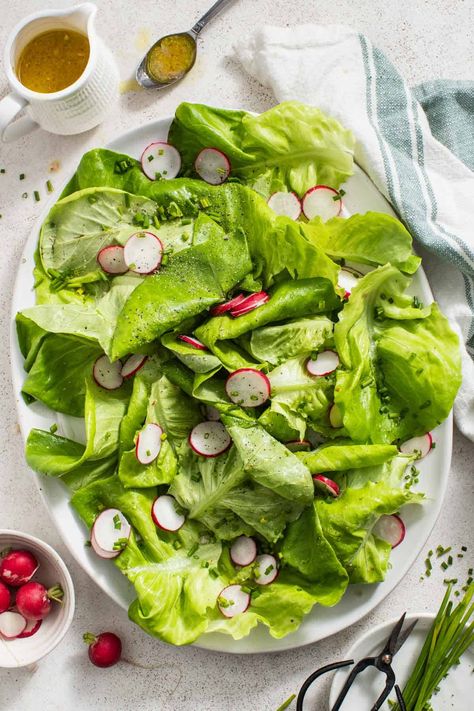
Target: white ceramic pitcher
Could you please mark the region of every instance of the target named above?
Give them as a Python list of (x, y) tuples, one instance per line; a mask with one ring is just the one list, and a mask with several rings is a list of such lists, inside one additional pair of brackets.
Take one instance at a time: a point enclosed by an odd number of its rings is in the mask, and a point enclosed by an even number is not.
[[(113, 57), (95, 31), (95, 16), (98, 8), (92, 3), (86, 2), (65, 10), (49, 10), (36, 13), (24, 18), (12, 31), (5, 46), (4, 65), (12, 92), (0, 101), (0, 134), (3, 141), (14, 140), (39, 127), (55, 134), (68, 135), (84, 132), (99, 124), (113, 105), (118, 95), (119, 75)], [(74, 83), (62, 90), (52, 93), (41, 93), (33, 91), (22, 85), (15, 72), (18, 58), (26, 44), (37, 35), (48, 30), (62, 28), (75, 30), (87, 35), (90, 46), (90, 56), (84, 72)], [(26, 108), (26, 115), (16, 119), (17, 114)]]

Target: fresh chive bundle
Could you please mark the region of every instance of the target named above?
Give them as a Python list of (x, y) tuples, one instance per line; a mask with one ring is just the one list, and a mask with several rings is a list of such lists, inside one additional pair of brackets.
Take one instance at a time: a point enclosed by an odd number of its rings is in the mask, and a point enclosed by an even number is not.
[[(474, 603), (472, 599), (474, 595), (474, 584), (470, 584), (462, 600), (456, 606), (450, 598), (453, 585), (449, 585), (439, 610), (426, 638), (416, 665), (403, 691), (403, 695), (407, 711), (423, 711), (442, 680), (457, 663), (464, 653), (474, 641), (474, 611)], [(394, 703), (393, 711), (399, 711), (399, 705)]]

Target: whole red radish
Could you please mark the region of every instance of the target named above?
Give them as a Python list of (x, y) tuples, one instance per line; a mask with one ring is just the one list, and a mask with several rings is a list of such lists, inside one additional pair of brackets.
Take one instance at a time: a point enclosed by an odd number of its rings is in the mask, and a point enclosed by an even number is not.
[(90, 661), (96, 666), (104, 668), (115, 665), (120, 659), (122, 651), (122, 644), (120, 638), (112, 632), (105, 632), (98, 635), (90, 633), (85, 633), (82, 638), (89, 646), (88, 653)]
[(16, 606), (19, 612), (28, 620), (36, 620), (43, 619), (50, 614), (53, 601), (62, 602), (64, 593), (62, 589), (58, 584), (48, 589), (45, 586), (38, 582), (31, 581), (19, 588), (16, 595)]
[(37, 570), (39, 566), (38, 561), (32, 553), (26, 550), (10, 550), (0, 561), (0, 580), (6, 584), (15, 587), (21, 586), (29, 581)]
[(4, 583), (0, 582), (0, 614), (8, 610), (11, 604), (11, 594), (9, 590)]

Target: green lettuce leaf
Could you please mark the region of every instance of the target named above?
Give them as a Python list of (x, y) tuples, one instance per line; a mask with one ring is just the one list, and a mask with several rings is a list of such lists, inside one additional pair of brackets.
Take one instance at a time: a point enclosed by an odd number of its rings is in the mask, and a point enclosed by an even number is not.
[[(139, 230), (133, 219), (137, 213), (143, 215), (150, 221), (156, 213), (156, 205), (152, 200), (109, 188), (91, 188), (73, 194), (57, 202), (48, 214), (40, 233), (39, 250), (44, 270), (53, 276), (61, 278), (66, 282), (73, 278), (78, 285), (84, 278), (87, 282), (107, 278), (97, 262), (97, 254), (104, 247), (115, 244), (124, 245), (130, 236)], [(150, 230), (154, 231), (153, 224)]]
[(307, 189), (317, 184), (325, 184), (337, 188), (353, 171), (354, 137), (334, 119), (325, 115), (318, 109), (294, 101), (284, 102), (257, 116), (245, 112), (214, 108), (200, 104), (181, 103), (177, 110), (167, 138), (177, 147), (183, 158), (184, 171), (191, 171), (196, 157), (202, 148), (212, 146), (224, 152), (230, 160), (232, 168), (232, 176), (239, 178), (267, 197), (273, 192), (284, 189), (292, 190), (302, 197)]
[(228, 291), (251, 269), (245, 235), (239, 230), (223, 238), (209, 239), (204, 243), (189, 248), (171, 257), (168, 265), (158, 273), (145, 279), (131, 294), (124, 306), (117, 321), (112, 342), (111, 353), (114, 360), (128, 353), (133, 352), (177, 326), (186, 319), (197, 315), (223, 298)]
[(29, 361), (29, 371), (22, 387), (22, 392), (33, 398), (42, 402), (52, 410), (79, 417), (84, 416), (86, 392), (86, 379), (91, 376), (94, 362), (102, 353), (100, 347), (93, 342), (82, 338), (66, 335), (48, 334), (40, 339), (39, 346), (32, 363), (32, 352)]
[[(435, 304), (428, 309), (417, 309), (412, 304), (412, 299), (402, 295), (410, 281), (394, 267), (387, 265), (368, 274), (360, 280), (340, 314), (334, 331), (336, 347), (343, 367), (337, 370), (335, 393), (335, 401), (342, 413), (345, 430), (357, 442), (387, 443), (421, 434), (433, 428), (445, 418), (451, 408), (460, 383), (461, 373), (457, 338)], [(385, 318), (388, 310), (394, 318)]]
[(398, 451), (396, 447), (391, 445), (361, 445), (348, 443), (346, 444), (332, 444), (324, 445), (313, 451), (308, 453), (304, 452), (297, 453), (298, 458), (305, 464), (312, 473), (342, 471), (380, 465), (394, 457)]
[(357, 214), (347, 218), (336, 217), (323, 224), (319, 218), (310, 222), (306, 232), (309, 238), (320, 247), (333, 259), (337, 261), (343, 260), (375, 266), (383, 265), (389, 263), (403, 271), (409, 273), (415, 272), (422, 260), (412, 253), (412, 237), (400, 221), (393, 217), (382, 213), (368, 212), (364, 214)]
[(332, 343), (333, 329), (334, 323), (325, 316), (314, 316), (310, 318), (303, 318), (291, 320), (283, 324), (279, 324), (257, 328), (252, 331), (249, 341), (248, 348), (253, 357), (275, 366), (295, 356), (316, 351), (328, 346)]
[[(333, 285), (327, 279), (315, 277), (316, 278), (284, 282), (275, 287), (270, 293), (270, 298), (265, 304), (250, 312), (235, 319), (225, 314), (219, 317), (212, 318), (196, 329), (195, 333), (197, 338), (210, 348), (217, 356), (224, 366), (230, 370), (243, 367), (234, 356), (236, 351), (234, 346), (224, 342), (238, 338), (258, 328), (268, 324), (293, 318), (308, 316), (337, 308), (339, 300), (335, 294)], [(244, 358), (244, 362), (249, 363), (248, 358)]]
[(72, 488), (78, 488), (91, 480), (109, 473), (116, 467), (119, 442), (119, 435), (122, 419), (126, 411), (129, 395), (129, 388), (125, 387), (118, 390), (108, 391), (99, 387), (89, 378), (85, 383), (85, 432), (86, 444), (75, 442), (54, 433), (35, 429), (31, 430), (26, 443), (26, 460), (30, 467), (40, 473), (51, 476), (60, 477)]
[(336, 499), (316, 498), (315, 503), (324, 535), (348, 573), (351, 583), (373, 583), (382, 581), (387, 571), (391, 549), (391, 545), (373, 535), (372, 530), (380, 515), (397, 513), (401, 507), (409, 503), (421, 503), (423, 495), (411, 491), (403, 486), (403, 476), (407, 464), (414, 458), (403, 456), (393, 458), (390, 462), (379, 466), (377, 471), (373, 468), (363, 468), (347, 474), (346, 485)]

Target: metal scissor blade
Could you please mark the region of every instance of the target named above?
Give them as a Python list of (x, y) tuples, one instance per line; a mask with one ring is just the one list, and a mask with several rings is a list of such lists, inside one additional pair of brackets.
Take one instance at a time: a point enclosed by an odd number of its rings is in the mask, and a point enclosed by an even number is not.
[(393, 656), (395, 647), (404, 623), (406, 615), (406, 611), (400, 618), (393, 628), (390, 634), (380, 655), (380, 656), (384, 655), (389, 654)]
[(418, 619), (415, 619), (400, 635), (396, 641), (395, 639), (394, 649), (393, 647), (392, 656), (394, 656), (398, 652), (412, 632), (414, 628), (418, 622)]

